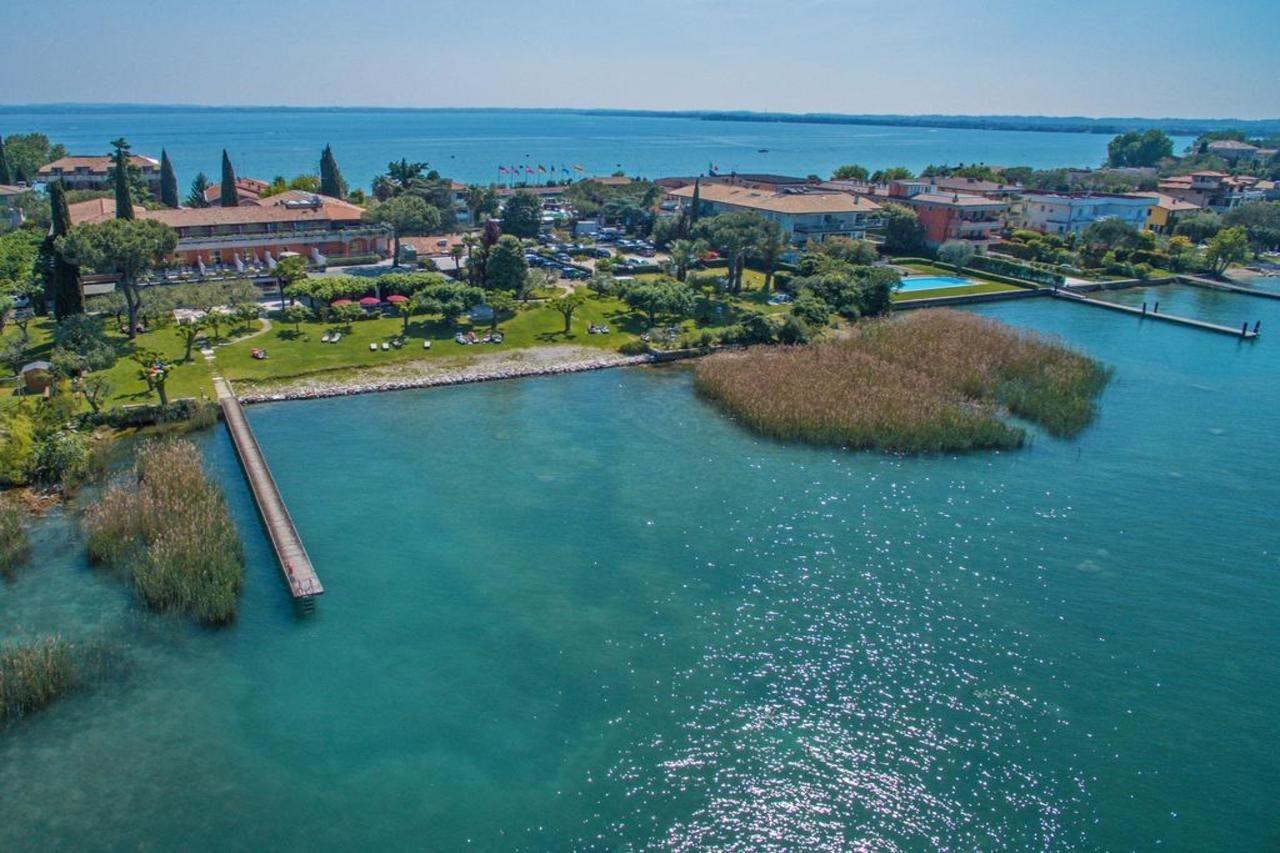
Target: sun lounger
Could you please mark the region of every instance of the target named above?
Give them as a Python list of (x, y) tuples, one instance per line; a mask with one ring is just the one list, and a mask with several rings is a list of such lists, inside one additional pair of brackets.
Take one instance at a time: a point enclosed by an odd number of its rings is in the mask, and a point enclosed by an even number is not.
[(377, 343), (370, 342), (369, 346), (369, 350), (371, 351), (375, 351), (379, 348), (378, 347)]
[(342, 336), (341, 333), (334, 333), (330, 339), (330, 343), (338, 343), (341, 339)]
[(390, 347), (391, 346), (385, 341), (381, 343), (381, 347), (383, 351), (389, 351)]
[(423, 345), (423, 350), (427, 350), (431, 349), (431, 345), (432, 345), (430, 340), (424, 340)]
[(329, 343), (331, 339), (331, 335), (328, 333), (326, 333), (322, 336), (321, 341), (323, 343)]

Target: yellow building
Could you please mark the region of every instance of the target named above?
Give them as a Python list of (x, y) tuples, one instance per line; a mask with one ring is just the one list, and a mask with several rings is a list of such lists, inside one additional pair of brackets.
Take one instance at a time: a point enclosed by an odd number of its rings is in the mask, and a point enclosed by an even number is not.
[(1171, 234), (1176, 226), (1178, 218), (1202, 210), (1196, 205), (1159, 192), (1134, 193), (1155, 199), (1156, 203), (1151, 206), (1145, 225), (1146, 229), (1158, 234)]

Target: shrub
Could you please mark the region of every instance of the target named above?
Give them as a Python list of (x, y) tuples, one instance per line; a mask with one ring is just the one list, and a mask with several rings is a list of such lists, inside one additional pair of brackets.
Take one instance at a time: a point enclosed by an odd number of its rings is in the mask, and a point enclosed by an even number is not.
[(626, 356), (641, 355), (649, 352), (649, 347), (646, 342), (639, 340), (629, 340), (618, 346), (618, 352)]
[(1110, 374), (1097, 363), (1055, 342), (1014, 330), (995, 321), (954, 311), (922, 311), (900, 318), (858, 325), (852, 337), (827, 345), (717, 354), (698, 365), (695, 384), (699, 392), (757, 431), (778, 439), (897, 452), (943, 452), (1018, 447), (1026, 438), (1023, 430), (1000, 420), (998, 407), (1037, 423), (1055, 435), (1073, 435), (1083, 429), (1095, 415), (1095, 402)]
[(0, 645), (0, 721), (17, 718), (46, 707), (72, 686), (76, 676), (71, 644), (59, 638), (49, 637), (38, 640)]
[(179, 609), (205, 624), (227, 623), (235, 614), (236, 600), (243, 581), (243, 551), (220, 489), (205, 477), (198, 449), (188, 441), (152, 441), (143, 444), (136, 453), (132, 481), (111, 487), (86, 515), (87, 549), (91, 560), (128, 571), (141, 598), (156, 609)]
[(22, 522), (23, 510), (15, 501), (0, 497), (0, 573), (7, 577), (12, 577), (15, 569), (30, 557), (30, 545)]

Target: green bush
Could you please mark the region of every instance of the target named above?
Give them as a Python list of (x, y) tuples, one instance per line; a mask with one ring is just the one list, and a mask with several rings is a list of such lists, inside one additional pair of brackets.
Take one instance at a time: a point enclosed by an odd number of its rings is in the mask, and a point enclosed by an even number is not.
[(629, 340), (618, 346), (618, 352), (627, 356), (642, 355), (649, 352), (649, 346), (646, 342), (639, 340)]

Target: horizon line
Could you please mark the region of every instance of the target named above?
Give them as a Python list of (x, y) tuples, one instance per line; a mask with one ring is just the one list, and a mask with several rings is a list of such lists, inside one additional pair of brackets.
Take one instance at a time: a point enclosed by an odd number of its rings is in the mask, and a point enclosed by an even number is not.
[(745, 116), (807, 118), (811, 117), (865, 119), (885, 118), (900, 119), (1031, 119), (1099, 122), (1134, 121), (1242, 123), (1280, 123), (1280, 116), (1250, 119), (1218, 116), (1061, 115), (1037, 113), (943, 113), (935, 112), (913, 113), (851, 113), (816, 111), (796, 112), (725, 108), (658, 109), (654, 108), (541, 106), (402, 106), (369, 104), (355, 105), (253, 104), (109, 101), (52, 101), (46, 102), (0, 103), (0, 110), (79, 108), (97, 109), (118, 108), (169, 109), (329, 111), (503, 112), (553, 112), (591, 114), (617, 114), (668, 116)]

